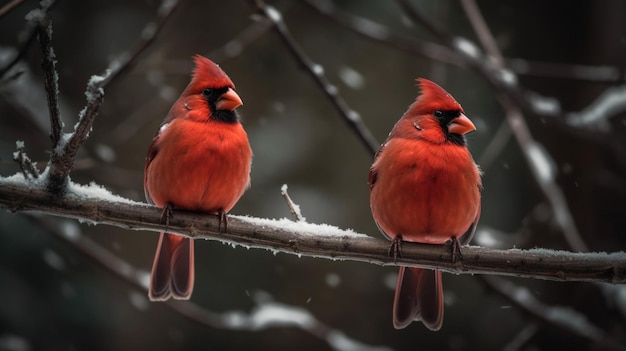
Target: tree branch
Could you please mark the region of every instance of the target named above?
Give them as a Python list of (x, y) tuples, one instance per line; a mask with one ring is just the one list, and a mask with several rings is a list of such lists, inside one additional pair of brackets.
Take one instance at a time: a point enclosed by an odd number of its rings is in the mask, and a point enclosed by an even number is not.
[[(229, 217), (229, 233), (220, 233), (218, 216), (180, 211), (176, 211), (169, 224), (168, 232), (198, 239), (208, 239), (303, 256), (356, 261), (388, 266), (410, 266), (437, 269), (456, 274), (486, 274), (514, 276), (561, 281), (600, 281), (616, 283), (626, 283), (626, 253), (576, 253), (541, 249), (523, 250), (516, 249), (498, 250), (472, 246), (462, 247), (463, 258), (454, 262), (450, 246), (409, 243), (403, 243), (403, 256), (396, 260), (388, 255), (389, 242), (327, 225), (318, 225), (287, 220), (275, 220), (234, 216)], [(163, 210), (156, 207), (112, 195), (98, 185), (82, 186), (69, 182), (67, 192), (61, 196), (52, 196), (41, 181), (25, 181), (21, 173), (8, 178), (0, 178), (0, 207), (12, 212), (31, 211), (122, 227), (134, 230), (165, 231), (160, 219)]]
[[(314, 337), (324, 341), (333, 347), (338, 341), (359, 347), (347, 349), (357, 349), (365, 351), (392, 351), (388, 348), (381, 346), (371, 346), (350, 338), (343, 331), (333, 328), (319, 320), (307, 310), (300, 307), (272, 301), (267, 293), (258, 292), (252, 295), (257, 305), (248, 313), (239, 310), (216, 312), (205, 308), (191, 301), (168, 300), (159, 305), (165, 306), (184, 317), (190, 320), (210, 328), (226, 330), (241, 330), (256, 331), (275, 328), (290, 327), (298, 328)], [(147, 303), (147, 292), (150, 272), (131, 266), (125, 261), (83, 234), (77, 224), (68, 220), (63, 223), (59, 223), (46, 216), (27, 216), (34, 222), (46, 228), (46, 230), (67, 243), (91, 260), (139, 291)], [(272, 313), (272, 318), (260, 318)], [(334, 347), (337, 351), (343, 349)]]
[(56, 69), (56, 57), (51, 44), (52, 38), (52, 27), (51, 23), (40, 23), (37, 27), (37, 35), (40, 43), (40, 47), (43, 55), (41, 66), (44, 73), (45, 80), (44, 81), (51, 124), (50, 133), (50, 137), (52, 141), (52, 149), (58, 146), (62, 136), (63, 122), (61, 118), (58, 102), (59, 91), (58, 76)]
[(325, 75), (323, 67), (308, 57), (293, 37), (283, 20), (281, 13), (275, 8), (266, 4), (261, 0), (253, 0), (253, 2), (264, 17), (272, 23), (274, 28), (289, 50), (294, 57), (311, 76), (327, 97), (328, 97), (349, 127), (354, 130), (357, 136), (365, 147), (369, 150), (371, 155), (374, 155), (380, 146), (373, 135), (367, 128), (363, 122), (358, 112), (351, 109), (343, 98), (339, 95), (337, 87), (331, 83)]
[(61, 194), (66, 190), (66, 186), (69, 181), (68, 177), (73, 167), (76, 155), (83, 142), (87, 138), (94, 120), (98, 113), (99, 109), (104, 97), (104, 90), (100, 87), (108, 74), (103, 77), (95, 75), (91, 77), (85, 93), (87, 97), (87, 105), (80, 113), (79, 121), (75, 126), (73, 133), (64, 135), (55, 149), (53, 149), (49, 164), (48, 182), (47, 186), (49, 191), (53, 194)]

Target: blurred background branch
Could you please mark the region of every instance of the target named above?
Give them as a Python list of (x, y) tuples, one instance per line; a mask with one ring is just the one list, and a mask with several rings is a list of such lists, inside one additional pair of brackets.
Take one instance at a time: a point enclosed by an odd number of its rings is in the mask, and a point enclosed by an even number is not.
[[(88, 143), (81, 137), (67, 173), (80, 183), (98, 182), (132, 200), (141, 200), (141, 168), (147, 145), (167, 109), (188, 78), (191, 55), (200, 52), (225, 65), (246, 102), (242, 113), (255, 153), (252, 188), (238, 205), (237, 212), (272, 218), (284, 217), (285, 207), (273, 190), (286, 182), (313, 222), (334, 224), (364, 233), (376, 233), (367, 208), (365, 177), (374, 150), (415, 95), (410, 81), (417, 76), (431, 77), (455, 94), (479, 128), (469, 141), (485, 172), (484, 211), (475, 241), (485, 248), (468, 247), (467, 263), (472, 264), (471, 253), (498, 252), (519, 263), (526, 266), (529, 253), (595, 261), (595, 279), (606, 280), (624, 276), (622, 254), (566, 254), (556, 251), (493, 250), (488, 248), (533, 247), (601, 251), (622, 251), (626, 190), (624, 76), (624, 45), (614, 40), (624, 35), (624, 4), (542, 4), (542, 16), (536, 16), (536, 5), (456, 3), (353, 3), (341, 1), (251, 2), (260, 12), (251, 15), (249, 3), (201, 4), (166, 0), (143, 5), (123, 3), (58, 5), (11, 2), (0, 7), (0, 31), (23, 34), (0, 41), (0, 154), (11, 154), (19, 138), (13, 164), (0, 157), (1, 175), (21, 173), (36, 186), (5, 203), (31, 200), (34, 207), (69, 198), (47, 196), (36, 162), (49, 159), (44, 134), (50, 129), (47, 104), (59, 94), (48, 88), (48, 100), (39, 81), (54, 82), (37, 74), (36, 55), (29, 54), (32, 42), (48, 23), (21, 19), (33, 9), (55, 23), (55, 50), (43, 55), (59, 74), (65, 92), (82, 91), (88, 79), (94, 99), (113, 78), (120, 83), (107, 90), (107, 102), (87, 115), (102, 114)], [(46, 232), (64, 234), (71, 244), (77, 225), (43, 216), (21, 218), (2, 213), (0, 223), (0, 283), (11, 288), (0, 291), (0, 324), (8, 326), (6, 335), (0, 332), (0, 348), (10, 344), (40, 347), (43, 339), (87, 349), (194, 349), (205, 346), (274, 349), (308, 340), (303, 350), (412, 349), (417, 345), (440, 349), (517, 349), (561, 347), (604, 349), (623, 349), (626, 314), (625, 285), (565, 283), (491, 276), (476, 278), (446, 275), (447, 328), (434, 335), (418, 328), (394, 333), (389, 322), (394, 275), (372, 265), (304, 259), (199, 244), (198, 260), (203, 272), (193, 302), (170, 310), (146, 302), (142, 280), (154, 250), (143, 238), (109, 226), (83, 226), (84, 233), (69, 250), (47, 239)], [(447, 263), (448, 248), (407, 245), (408, 257), (394, 264), (385, 254), (388, 243), (381, 239), (356, 238), (353, 247), (363, 240), (377, 253), (353, 258), (386, 265), (417, 264), (458, 271)], [(280, 231), (291, 221), (284, 220), (276, 230), (276, 244), (256, 243), (265, 248), (278, 245), (284, 252), (342, 257), (342, 238), (332, 251), (308, 251), (307, 239)], [(69, 216), (101, 221), (108, 206), (100, 198), (71, 198), (80, 189), (99, 191), (97, 185), (79, 187), (68, 181), (72, 206)], [(157, 209), (121, 202), (110, 213), (160, 229)], [(51, 103), (71, 126), (85, 100), (72, 98), (67, 93)], [(140, 291), (128, 294), (90, 264), (96, 261)], [(187, 228), (189, 215), (197, 228), (214, 228), (211, 217), (180, 213), (181, 226)], [(84, 238), (102, 247), (77, 258), (73, 252)], [(203, 327), (256, 331), (243, 338)], [(255, 232), (250, 225), (239, 238), (224, 240), (246, 244)], [(362, 145), (357, 145), (340, 130), (347, 123)], [(108, 67), (112, 74), (89, 80), (98, 67)], [(580, 233), (575, 240), (562, 238), (570, 226)], [(141, 209), (138, 219), (127, 218), (126, 208)], [(61, 321), (79, 328), (49, 328)], [(563, 279), (557, 268), (543, 277)], [(533, 17), (531, 28), (516, 21)], [(270, 326), (294, 326), (293, 330), (278, 328), (268, 332)], [(582, 280), (590, 280), (586, 266), (582, 268)], [(301, 79), (301, 67), (314, 80)], [(224, 307), (230, 305), (250, 312), (237, 312)], [(332, 104), (318, 104), (320, 94)], [(270, 28), (283, 40), (272, 40)], [(338, 111), (341, 119), (327, 118)], [(572, 45), (567, 38), (581, 38)]]

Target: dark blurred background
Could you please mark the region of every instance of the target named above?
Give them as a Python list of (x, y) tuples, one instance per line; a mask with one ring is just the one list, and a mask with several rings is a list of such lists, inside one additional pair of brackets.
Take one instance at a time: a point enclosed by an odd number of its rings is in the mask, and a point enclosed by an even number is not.
[[(183, 1), (152, 45), (139, 58), (135, 65), (107, 88), (104, 103), (78, 159), (71, 180), (82, 184), (94, 181), (117, 194), (143, 202), (143, 167), (148, 144), (174, 100), (187, 84), (192, 66), (191, 56), (200, 53), (219, 62), (235, 84), (245, 104), (240, 111), (254, 151), (252, 185), (231, 213), (273, 218), (291, 217), (279, 191), (282, 184), (289, 184), (289, 193), (310, 223), (326, 223), (375, 236), (379, 235), (369, 213), (367, 174), (372, 158), (272, 30), (254, 23), (255, 8), (247, 1)], [(444, 275), (446, 309), (443, 330), (434, 334), (417, 322), (402, 331), (392, 329), (391, 307), (397, 269), (361, 263), (331, 261), (237, 248), (210, 241), (196, 243), (196, 287), (191, 301), (211, 311), (249, 311), (257, 305), (256, 296), (308, 310), (319, 321), (361, 343), (397, 350), (485, 350), (603, 349), (607, 346), (536, 320), (470, 275)], [(50, 233), (37, 219), (1, 212), (0, 217), (0, 350), (195, 350), (200, 349), (329, 350), (333, 347), (315, 335), (293, 327), (278, 327), (254, 332), (213, 329), (188, 320), (161, 303), (149, 303), (145, 295)], [(626, 3), (622, 1), (528, 1), (506, 2), (491, 0), (477, 2), (498, 44), (523, 89), (557, 100), (563, 111), (582, 111), (610, 87), (623, 87), (626, 67)], [(422, 76), (437, 82), (457, 98), (479, 129), (468, 137), (475, 160), (480, 160), (504, 119), (504, 112), (488, 83), (474, 71), (417, 56), (367, 39), (327, 18), (303, 2), (275, 1), (295, 39), (315, 62), (321, 64), (348, 104), (359, 113), (380, 143), (417, 94), (414, 79)], [(626, 243), (626, 116), (624, 109), (612, 111), (602, 122), (584, 126), (569, 126), (566, 113), (553, 118), (526, 113), (525, 118), (535, 138), (555, 160), (556, 176), (585, 244), (593, 251), (621, 251)], [(101, 74), (111, 61), (134, 45), (146, 23), (154, 19), (159, 1), (59, 1), (50, 11), (60, 79), (60, 109), (68, 132), (85, 104), (84, 90), (90, 75)], [(569, 249), (515, 139), (511, 138), (485, 169), (482, 218), (475, 243), (497, 247)], [(41, 53), (35, 40), (16, 69), (24, 73), (0, 86), (0, 175), (7, 176), (19, 171), (12, 158), (16, 140), (24, 140), (28, 154), (43, 167), (49, 158), (48, 115), (40, 66)], [(601, 285), (510, 278), (547, 305), (571, 308), (619, 343), (626, 341), (626, 308)], [(158, 234), (81, 224), (80, 231), (140, 270), (150, 269)], [(411, 25), (395, 1), (334, 1), (339, 10), (384, 24), (390, 31), (418, 41), (435, 41), (424, 29)], [(415, 6), (451, 33), (479, 43), (458, 1), (414, 1)], [(0, 19), (0, 62), (3, 67), (22, 44), (20, 34), (26, 25), (24, 16), (38, 4), (26, 1)], [(259, 35), (248, 43), (225, 45), (245, 30)], [(520, 331), (531, 326), (532, 333), (516, 346)], [(53, 219), (60, 230), (67, 230), (67, 219)]]

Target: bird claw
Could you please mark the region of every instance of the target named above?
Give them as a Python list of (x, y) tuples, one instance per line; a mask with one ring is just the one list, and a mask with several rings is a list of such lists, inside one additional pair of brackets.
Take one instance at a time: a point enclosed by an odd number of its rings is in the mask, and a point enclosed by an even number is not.
[(393, 238), (389, 247), (388, 254), (388, 256), (393, 257), (394, 261), (394, 263), (397, 263), (397, 258), (402, 256), (401, 245), (402, 247), (402, 235), (398, 235)]
[[(218, 231), (222, 233), (227, 233), (228, 231), (228, 219), (226, 215), (226, 212), (222, 209), (221, 208), (218, 212), (218, 216), (219, 220), (218, 225)], [(222, 224), (224, 229), (222, 232)]]
[(167, 203), (163, 208), (162, 214), (160, 220), (162, 224), (165, 224), (166, 228), (166, 232), (168, 231), (170, 220), (173, 214), (173, 206), (171, 203)]
[(452, 264), (456, 264), (458, 262), (462, 261), (463, 257), (460, 244), (457, 238), (453, 236), (445, 244), (451, 247), (452, 257)]

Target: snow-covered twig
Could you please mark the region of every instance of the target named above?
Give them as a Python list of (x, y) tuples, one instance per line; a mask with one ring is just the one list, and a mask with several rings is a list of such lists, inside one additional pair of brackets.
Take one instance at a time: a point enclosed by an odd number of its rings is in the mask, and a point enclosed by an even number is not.
[(60, 194), (65, 191), (68, 180), (68, 176), (73, 167), (74, 161), (78, 150), (89, 134), (94, 120), (97, 115), (104, 96), (104, 88), (131, 66), (135, 60), (154, 40), (156, 36), (178, 4), (178, 0), (163, 0), (159, 9), (156, 20), (147, 24), (144, 29), (139, 40), (132, 51), (123, 54), (116, 60), (111, 63), (102, 76), (95, 75), (90, 78), (85, 93), (87, 100), (87, 104), (80, 114), (78, 123), (74, 126), (74, 133), (62, 135), (52, 153), (49, 166), (48, 190), (54, 194)]
[(626, 85), (610, 88), (605, 91), (594, 101), (584, 109), (579, 112), (571, 113), (567, 116), (567, 121), (571, 126), (591, 128), (603, 131), (609, 131), (609, 126), (608, 119), (617, 115), (626, 110)]
[(357, 136), (373, 156), (378, 149), (379, 144), (363, 122), (358, 112), (352, 110), (338, 92), (338, 88), (329, 81), (325, 74), (322, 66), (316, 63), (309, 57), (306, 54), (293, 37), (288, 28), (283, 20), (282, 15), (276, 8), (266, 4), (261, 0), (252, 0), (253, 4), (257, 7), (262, 15), (273, 24), (273, 27), (293, 56), (311, 76), (315, 82), (329, 99), (351, 129), (355, 130)]
[(49, 191), (53, 194), (61, 194), (66, 190), (66, 186), (69, 180), (68, 176), (72, 169), (77, 152), (91, 130), (93, 122), (99, 111), (99, 109), (104, 97), (104, 90), (100, 87), (108, 74), (104, 76), (93, 75), (87, 85), (85, 94), (87, 98), (87, 104), (80, 114), (78, 123), (74, 126), (74, 132), (69, 134), (64, 134), (57, 147), (53, 149), (49, 164), (48, 182), (47, 186)]
[(0, 8), (0, 19), (11, 11), (23, 2), (25, 0), (13, 0), (11, 1), (10, 1)]
[(600, 346), (599, 349), (618, 350), (623, 350), (624, 345), (620, 345), (617, 341), (611, 338), (600, 328), (591, 323), (584, 315), (569, 307), (555, 306), (550, 306), (545, 304), (534, 296), (527, 288), (518, 286), (511, 282), (493, 277), (483, 276), (480, 280), (491, 288), (491, 290), (495, 291), (510, 302), (521, 308), (520, 309), (538, 321), (549, 326), (566, 331), (576, 336), (590, 341)]
[[(256, 305), (249, 313), (235, 311), (215, 312), (204, 308), (190, 301), (183, 301), (169, 300), (163, 304), (182, 316), (202, 325), (215, 329), (256, 331), (284, 327), (291, 327), (298, 328), (311, 335), (327, 342), (332, 349), (339, 351), (361, 350), (368, 351), (390, 351), (390, 348), (381, 346), (371, 346), (351, 338), (341, 331), (333, 328), (320, 321), (308, 311), (302, 308), (272, 301), (267, 293), (259, 292), (253, 295)], [(150, 272), (134, 267), (99, 244), (81, 233), (80, 227), (74, 221), (55, 221), (45, 216), (28, 216), (33, 222), (45, 227), (47, 231), (70, 245), (87, 257), (142, 293), (147, 303), (147, 291)]]
[(18, 163), (23, 174), (25, 179), (37, 179), (40, 175), (38, 170), (35, 165), (27, 155), (25, 151), (25, 146), (23, 141), (16, 141), (17, 151), (13, 155), (13, 160)]
[(284, 184), (281, 188), (281, 194), (286, 202), (295, 221), (306, 221), (306, 219), (302, 214), (300, 208), (300, 206), (294, 203), (288, 193), (288, 188), (287, 184)]
[[(433, 245), (413, 243), (403, 243), (403, 257), (394, 258), (388, 255), (389, 241), (322, 224), (318, 225), (304, 222), (294, 222), (286, 219), (274, 220), (250, 217), (229, 216), (229, 233), (220, 233), (218, 216), (176, 210), (167, 228), (168, 232), (198, 239), (210, 239), (250, 247), (298, 255), (331, 259), (358, 261), (387, 266), (408, 266), (440, 269), (455, 274), (485, 274), (514, 276), (561, 281), (599, 281), (617, 283), (626, 283), (626, 253), (577, 253), (540, 249), (523, 250), (517, 249), (499, 250), (473, 246), (462, 247), (463, 260), (454, 260), (450, 245)], [(112, 225), (134, 230), (165, 231), (165, 226), (161, 224), (162, 209), (112, 195), (97, 185), (79, 186), (70, 182), (65, 195), (51, 197), (42, 182), (25, 180), (20, 173), (8, 178), (0, 178), (0, 207), (13, 212), (31, 211), (78, 219), (95, 223)]]
[(504, 59), (491, 32), (475, 0), (462, 0), (461, 4), (473, 28), (485, 51), (492, 61), (493, 64), (500, 69), (504, 67)]

